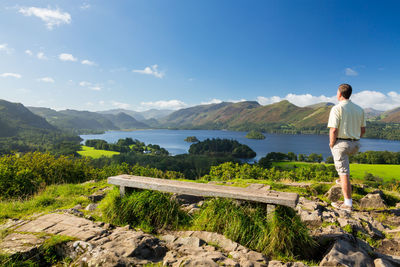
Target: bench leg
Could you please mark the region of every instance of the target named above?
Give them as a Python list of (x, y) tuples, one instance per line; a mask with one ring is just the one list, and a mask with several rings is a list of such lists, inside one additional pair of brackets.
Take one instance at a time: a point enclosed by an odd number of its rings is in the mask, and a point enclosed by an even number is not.
[(276, 206), (271, 204), (267, 204), (266, 207), (267, 214), (267, 218), (271, 218), (271, 217), (273, 214), (276, 208)]
[(125, 186), (121, 186), (119, 187), (120, 191), (120, 195), (122, 198), (125, 194)]

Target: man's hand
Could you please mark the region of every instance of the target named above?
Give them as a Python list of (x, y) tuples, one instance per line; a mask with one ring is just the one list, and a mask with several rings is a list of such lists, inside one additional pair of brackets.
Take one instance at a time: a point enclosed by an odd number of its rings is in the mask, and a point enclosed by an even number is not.
[(330, 140), (329, 144), (330, 148), (334, 148), (333, 147), (336, 141), (338, 133), (338, 128), (330, 128), (329, 135), (329, 140)]

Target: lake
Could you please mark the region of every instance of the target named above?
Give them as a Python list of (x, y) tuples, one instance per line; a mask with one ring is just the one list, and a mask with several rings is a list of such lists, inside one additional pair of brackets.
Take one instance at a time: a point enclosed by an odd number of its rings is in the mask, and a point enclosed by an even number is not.
[[(115, 143), (119, 139), (129, 137), (133, 139), (137, 139), (147, 144), (156, 144), (166, 149), (173, 155), (187, 153), (191, 144), (184, 141), (187, 136), (195, 136), (201, 141), (210, 138), (220, 138), (233, 139), (250, 147), (257, 153), (256, 161), (270, 152), (281, 152), (285, 153), (292, 152), (296, 154), (304, 154), (308, 155), (312, 153), (322, 154), (324, 159), (331, 155), (330, 150), (328, 145), (329, 139), (327, 135), (298, 135), (276, 134), (265, 134), (266, 139), (260, 140), (249, 139), (245, 138), (246, 132), (242, 132), (219, 130), (177, 130), (155, 129), (153, 130), (123, 131), (108, 131), (103, 134), (95, 135), (80, 135), (84, 141), (90, 139), (102, 139), (110, 143)], [(377, 139), (367, 139), (363, 138), (361, 141), (361, 152), (370, 150), (377, 151), (400, 151), (400, 141), (396, 141)]]

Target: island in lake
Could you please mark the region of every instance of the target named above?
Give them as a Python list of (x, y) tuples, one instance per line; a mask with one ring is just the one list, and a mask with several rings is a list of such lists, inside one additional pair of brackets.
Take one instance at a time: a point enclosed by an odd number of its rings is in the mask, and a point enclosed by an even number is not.
[(185, 138), (184, 141), (191, 143), (194, 143), (199, 142), (199, 141), (196, 136), (189, 136)]
[(253, 130), (247, 133), (245, 137), (249, 139), (265, 139), (265, 135), (262, 132)]

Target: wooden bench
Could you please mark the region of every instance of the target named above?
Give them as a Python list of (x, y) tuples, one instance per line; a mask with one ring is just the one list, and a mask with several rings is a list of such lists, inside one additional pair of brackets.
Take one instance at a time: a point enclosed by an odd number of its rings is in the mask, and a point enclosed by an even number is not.
[(204, 197), (221, 197), (258, 202), (275, 205), (281, 205), (295, 208), (298, 200), (298, 194), (292, 193), (258, 189), (252, 189), (237, 187), (200, 183), (154, 178), (129, 175), (120, 175), (108, 178), (108, 183), (120, 186), (120, 192), (122, 196), (125, 194), (125, 188), (134, 188), (154, 190), (165, 192)]

